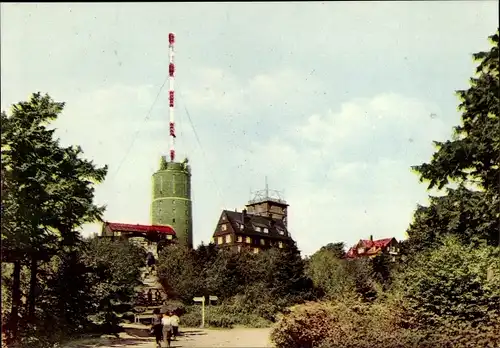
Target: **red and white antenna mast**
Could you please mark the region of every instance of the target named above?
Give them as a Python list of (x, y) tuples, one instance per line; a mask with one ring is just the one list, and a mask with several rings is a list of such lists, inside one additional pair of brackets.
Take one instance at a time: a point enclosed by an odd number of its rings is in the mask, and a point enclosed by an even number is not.
[(169, 124), (170, 146), (170, 159), (173, 163), (175, 159), (175, 140), (176, 136), (175, 133), (174, 110), (175, 101), (174, 90), (174, 80), (175, 70), (174, 57), (174, 53), (175, 33), (169, 33), (169, 116), (170, 120)]

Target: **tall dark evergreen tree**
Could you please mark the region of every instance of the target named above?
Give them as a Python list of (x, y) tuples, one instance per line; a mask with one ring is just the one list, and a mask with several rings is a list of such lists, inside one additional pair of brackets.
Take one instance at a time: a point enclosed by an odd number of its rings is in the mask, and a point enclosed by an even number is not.
[[(473, 55), (478, 64), (475, 77), (471, 78), (469, 89), (456, 91), (462, 103), (458, 106), (462, 113), (460, 125), (454, 128), (455, 135), (453, 139), (445, 142), (434, 142), (437, 149), (429, 163), (425, 163), (413, 168), (420, 176), (420, 180), (428, 183), (428, 188), (446, 189), (446, 195), (442, 197), (432, 197), (429, 207), (419, 206), (415, 212), (414, 221), (408, 229), (409, 247), (414, 251), (432, 246), (445, 235), (455, 235), (464, 243), (500, 245), (500, 217), (498, 213), (500, 202), (500, 138), (499, 97), (500, 93), (499, 72), (499, 32), (489, 37), (493, 47), (488, 51), (480, 52)], [(458, 188), (451, 188), (448, 184), (457, 184)]]
[[(74, 245), (78, 239), (76, 229), (83, 224), (99, 220), (104, 209), (93, 204), (94, 184), (104, 180), (108, 167), (97, 168), (91, 161), (81, 158), (82, 151), (81, 147), (62, 147), (58, 139), (54, 139), (54, 130), (46, 127), (64, 110), (64, 103), (54, 102), (50, 96), (36, 93), (30, 99), (13, 105), (11, 115), (2, 112), (1, 146), (2, 156), (1, 166), (2, 178), (2, 219), (1, 224), (2, 246), (2, 257), (4, 262), (13, 262), (15, 266), (14, 279), (18, 279), (22, 264), (29, 266), (31, 279), (28, 297), (28, 313), (27, 322), (35, 322), (35, 311), (38, 267), (41, 260), (47, 260), (62, 248)], [(16, 335), (20, 302), (19, 284), (14, 280), (13, 289), (13, 301), (10, 325), (10, 334)]]

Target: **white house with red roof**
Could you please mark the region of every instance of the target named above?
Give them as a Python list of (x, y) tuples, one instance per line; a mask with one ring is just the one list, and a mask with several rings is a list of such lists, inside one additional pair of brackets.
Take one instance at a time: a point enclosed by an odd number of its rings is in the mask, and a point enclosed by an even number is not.
[(346, 259), (353, 259), (365, 257), (373, 258), (381, 254), (385, 254), (390, 256), (392, 261), (396, 261), (396, 256), (399, 255), (400, 250), (400, 246), (398, 241), (394, 237), (375, 240), (371, 235), (369, 239), (362, 239), (355, 245), (348, 250), (345, 256)]

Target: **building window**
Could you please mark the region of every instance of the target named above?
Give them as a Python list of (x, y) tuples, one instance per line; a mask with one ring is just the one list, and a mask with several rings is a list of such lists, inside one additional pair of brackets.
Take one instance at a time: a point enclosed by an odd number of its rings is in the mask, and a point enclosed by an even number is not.
[(246, 238), (246, 242), (247, 244), (251, 244), (251, 238), (247, 236)]
[(268, 228), (264, 228), (263, 231), (264, 233), (268, 233), (268, 231), (269, 233)]
[(259, 252), (259, 248), (254, 248), (253, 251), (255, 254)]
[(243, 240), (242, 236), (237, 236), (237, 242), (242, 242)]
[(264, 239), (260, 239), (260, 244), (264, 246), (266, 244)]
[(230, 234), (229, 234), (225, 236), (225, 242), (227, 243), (231, 243), (231, 241), (232, 239)]
[(221, 236), (219, 236), (217, 242), (217, 244), (223, 244), (223, 237)]
[(261, 232), (261, 228), (259, 227), (255, 227), (255, 231), (260, 232)]
[(283, 248), (283, 242), (279, 241), (278, 246), (279, 244), (279, 248)]
[(222, 231), (226, 231), (227, 229), (227, 228), (226, 224), (222, 224), (221, 227), (221, 229)]
[(241, 246), (238, 246), (237, 248), (238, 252), (241, 252)]
[(173, 236), (172, 238), (172, 235), (167, 235), (167, 239), (170, 240), (172, 240)]
[(278, 228), (277, 229), (277, 230), (280, 235), (284, 235), (284, 231), (282, 229)]
[(240, 224), (240, 230), (243, 230), (244, 229), (244, 225), (242, 224)]

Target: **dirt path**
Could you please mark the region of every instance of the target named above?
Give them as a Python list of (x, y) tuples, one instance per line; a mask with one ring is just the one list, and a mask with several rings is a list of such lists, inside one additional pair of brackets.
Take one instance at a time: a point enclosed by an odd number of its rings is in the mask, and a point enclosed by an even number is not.
[[(270, 329), (233, 328), (228, 330), (194, 329), (187, 329), (183, 332), (183, 336), (172, 342), (171, 348), (205, 348), (222, 347), (241, 348), (245, 347), (266, 348), (273, 347), (269, 340)], [(155, 347), (154, 340), (152, 337), (142, 337), (125, 334), (118, 338), (102, 339), (90, 341), (73, 342), (72, 344), (64, 345), (65, 348), (92, 348), (96, 347), (103, 348), (127, 347), (134, 348), (151, 348)]]

